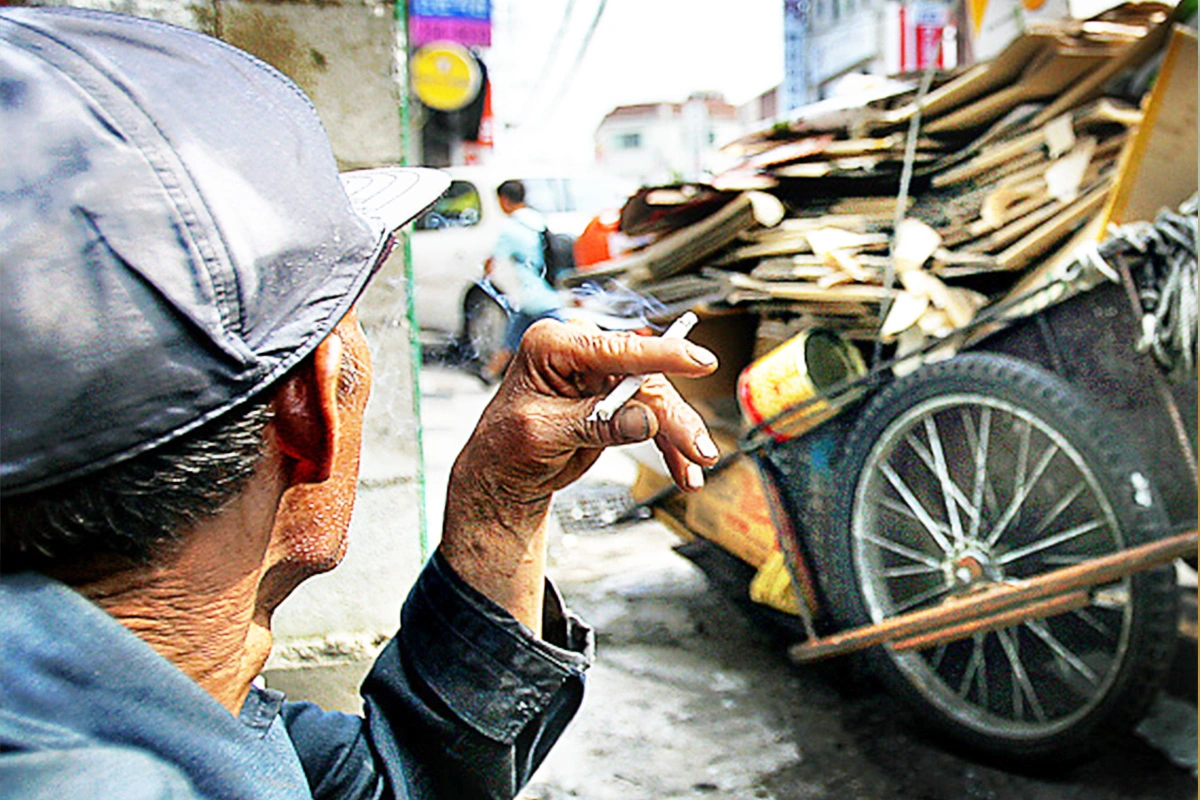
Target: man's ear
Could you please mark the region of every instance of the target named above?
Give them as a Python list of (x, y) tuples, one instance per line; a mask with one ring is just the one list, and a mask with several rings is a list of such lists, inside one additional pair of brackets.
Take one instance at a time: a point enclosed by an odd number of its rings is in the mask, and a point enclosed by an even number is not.
[(280, 386), (275, 398), (274, 427), (279, 448), (293, 466), (288, 476), (290, 485), (322, 482), (330, 477), (337, 449), (339, 436), (338, 386), (342, 359), (343, 342), (335, 331), (327, 336), (316, 349), (293, 370)]

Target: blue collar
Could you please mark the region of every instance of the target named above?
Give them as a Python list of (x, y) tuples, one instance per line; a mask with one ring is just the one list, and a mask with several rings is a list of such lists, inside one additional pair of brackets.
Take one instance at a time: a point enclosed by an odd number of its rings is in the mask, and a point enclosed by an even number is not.
[(237, 718), (152, 648), (96, 606), (62, 584), (33, 572), (0, 578), (0, 749), (35, 750), (111, 745), (132, 747), (148, 752), (184, 772), (201, 794), (224, 798), (290, 798), (310, 796), (308, 784), (279, 712), (283, 701), (282, 693), (254, 688)]

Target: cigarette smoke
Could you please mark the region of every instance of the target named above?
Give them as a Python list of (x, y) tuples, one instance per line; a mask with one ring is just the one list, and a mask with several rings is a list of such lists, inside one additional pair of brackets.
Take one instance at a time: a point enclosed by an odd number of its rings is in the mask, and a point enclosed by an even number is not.
[(659, 334), (666, 326), (664, 322), (653, 322), (654, 319), (663, 320), (669, 312), (664, 304), (652, 297), (641, 294), (616, 281), (609, 281), (606, 286), (591, 280), (569, 290), (572, 304), (589, 312), (622, 321), (621, 329), (648, 327)]

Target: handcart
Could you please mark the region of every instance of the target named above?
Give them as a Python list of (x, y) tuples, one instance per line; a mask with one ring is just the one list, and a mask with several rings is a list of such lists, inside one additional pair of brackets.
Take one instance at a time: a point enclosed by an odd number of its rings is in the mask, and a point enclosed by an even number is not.
[[(819, 359), (807, 360), (818, 330), (802, 331), (742, 369), (735, 357), (740, 405), (755, 424), (712, 472), (705, 490), (685, 499), (664, 488), (646, 501), (686, 539), (680, 549), (714, 576), (722, 571), (702, 559), (751, 570), (749, 596), (799, 616), (803, 639), (789, 650), (797, 663), (844, 655), (868, 668), (921, 718), (953, 744), (1005, 761), (1061, 763), (1128, 729), (1144, 715), (1170, 668), (1179, 626), (1179, 558), (1195, 565), (1197, 546), (1197, 381), (1194, 361), (1196, 264), (1194, 38), (1175, 30), (1164, 67), (1138, 132), (1124, 152), (1106, 205), (1066, 245), (950, 334), (912, 353), (884, 342), (885, 309), (876, 341), (850, 345), (865, 364), (832, 381), (817, 380)], [(1193, 197), (1182, 213), (1190, 255), (1181, 285), (1189, 287), (1188, 369), (1165, 369), (1138, 345), (1146, 340), (1143, 284), (1121, 259), (1107, 260), (1106, 225), (1145, 222)], [(790, 347), (800, 367), (776, 371), (767, 362)], [(728, 391), (726, 379), (709, 392), (693, 386), (695, 401)], [(719, 345), (721, 320), (714, 311), (710, 335)], [(907, 186), (902, 177), (897, 209), (907, 208)]]
[[(1011, 760), (1058, 760), (1087, 750), (1110, 733), (1125, 731), (1143, 715), (1170, 665), (1178, 624), (1175, 558), (1196, 557), (1196, 380), (1169, 381), (1148, 354), (1135, 351), (1142, 313), (1126, 270), (1118, 283), (1107, 282), (1020, 317), (1016, 309), (1071, 290), (1070, 273), (982, 316), (963, 332), (959, 354), (896, 379), (896, 362), (888, 362), (755, 426), (740, 442), (762, 473), (781, 550), (798, 595), (807, 638), (790, 650), (798, 663), (852, 653), (936, 730), (976, 752)], [(789, 421), (802, 424), (817, 403), (840, 412), (798, 436), (787, 436)]]

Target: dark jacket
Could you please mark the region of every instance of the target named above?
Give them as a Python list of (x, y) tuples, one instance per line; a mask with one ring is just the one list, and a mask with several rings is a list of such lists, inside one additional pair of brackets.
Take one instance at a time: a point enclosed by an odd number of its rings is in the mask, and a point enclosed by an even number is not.
[(458, 578), (436, 554), (422, 573), (405, 603), (400, 631), (379, 656), (362, 687), (365, 717), (323, 711), (311, 704), (285, 702), (280, 692), (254, 687), (238, 718), (131, 632), (68, 587), (31, 572), (0, 579), (0, 796), (12, 800), (46, 797), (165, 798), (510, 798), (528, 781), (579, 706), (593, 646), (591, 629), (566, 612), (552, 586), (547, 589), (544, 641)]

